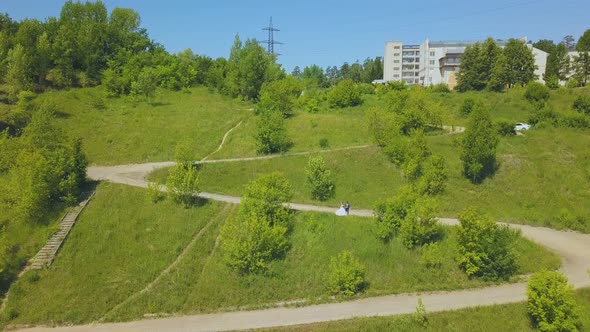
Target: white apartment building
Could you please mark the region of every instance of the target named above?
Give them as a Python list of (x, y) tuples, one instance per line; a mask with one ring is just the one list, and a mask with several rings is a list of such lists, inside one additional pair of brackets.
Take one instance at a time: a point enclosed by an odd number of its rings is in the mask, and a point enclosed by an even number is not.
[[(455, 87), (457, 83), (457, 79), (456, 75), (460, 68), (461, 56), (467, 46), (476, 42), (431, 42), (427, 39), (421, 45), (405, 45), (399, 41), (388, 42), (385, 44), (384, 65), (384, 81), (403, 81), (409, 84), (418, 84), (423, 86), (427, 86), (442, 83), (446, 84), (451, 88)], [(537, 49), (528, 44), (526, 45), (532, 49), (535, 59), (535, 63), (537, 67), (534, 73), (538, 76), (538, 81), (543, 82), (542, 78), (546, 65), (547, 53)], [(505, 42), (496, 42), (500, 47), (504, 47)]]

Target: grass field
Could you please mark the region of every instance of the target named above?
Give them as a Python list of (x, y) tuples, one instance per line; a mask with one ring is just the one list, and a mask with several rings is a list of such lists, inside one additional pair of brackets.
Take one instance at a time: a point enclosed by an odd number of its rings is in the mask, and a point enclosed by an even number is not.
[(194, 88), (188, 93), (160, 90), (155, 102), (132, 102), (129, 98), (105, 98), (101, 87), (50, 92), (40, 95), (37, 102), (49, 100), (58, 105), (58, 124), (71, 135), (83, 138), (84, 148), (92, 164), (107, 165), (173, 160), (176, 146), (179, 142), (188, 141), (194, 148), (195, 159), (200, 159), (216, 149), (226, 131), (244, 119), (253, 116), (247, 109), (252, 106), (215, 94), (211, 94), (204, 88)]
[[(526, 303), (517, 303), (513, 304), (498, 305), (435, 313), (427, 313), (427, 327), (416, 322), (411, 315), (362, 318), (279, 328), (256, 330), (259, 331), (292, 331), (296, 332), (313, 331), (398, 331), (402, 332), (411, 331), (479, 331), (484, 332), (507, 331), (539, 331), (532, 326), (526, 310)], [(590, 330), (590, 315), (586, 314), (590, 311), (590, 288), (575, 291), (576, 302), (581, 306), (582, 331)]]
[[(207, 312), (248, 307), (258, 307), (282, 301), (307, 299), (313, 302), (330, 300), (325, 289), (326, 267), (331, 257), (345, 249), (352, 250), (366, 267), (369, 286), (361, 297), (407, 292), (480, 287), (489, 283), (467, 278), (457, 267), (453, 257), (455, 230), (450, 227), (445, 228), (446, 238), (440, 243), (443, 260), (440, 269), (430, 270), (420, 264), (421, 250), (406, 250), (397, 239), (385, 245), (374, 237), (374, 224), (365, 218), (338, 218), (329, 214), (297, 213), (291, 238), (291, 248), (285, 259), (273, 262), (268, 273), (241, 277), (224, 264), (221, 250), (216, 245), (219, 228), (234, 212), (238, 206), (208, 202), (203, 206), (186, 209), (168, 202), (151, 203), (145, 190), (110, 184), (100, 184), (96, 196), (84, 212), (51, 268), (40, 272), (28, 272), (14, 285), (8, 300), (8, 307), (15, 317), (9, 324), (78, 324), (97, 320), (104, 317), (108, 320), (125, 320), (142, 318), (146, 314)], [(520, 238), (515, 245), (521, 274), (559, 267), (559, 258), (526, 240)], [(142, 289), (173, 261), (188, 243), (191, 237), (209, 221), (213, 222), (176, 266), (146, 292), (126, 302), (128, 297)]]
[[(461, 175), (460, 148), (453, 142), (461, 136), (437, 136), (429, 137), (431, 148), (434, 152), (445, 156), (449, 179), (445, 193), (441, 197), (441, 213), (446, 216), (457, 216), (465, 207), (476, 206), (499, 220), (528, 223), (561, 228), (565, 227), (590, 232), (590, 155), (590, 131), (558, 128), (546, 128), (527, 132), (524, 136), (503, 138), (498, 148), (499, 169), (496, 174), (479, 185), (473, 185)], [(324, 202), (311, 201), (304, 170), (309, 156), (289, 156), (267, 160), (203, 165), (202, 178), (202, 191), (239, 195), (244, 185), (261, 174), (277, 171), (285, 175), (295, 189), (293, 201), (335, 206), (344, 201), (350, 201), (353, 208), (372, 208), (377, 200), (393, 195), (404, 182), (400, 170), (391, 164), (376, 147), (323, 153), (328, 167), (333, 170), (336, 186), (335, 198)], [(151, 177), (154, 181), (163, 182), (167, 174), (166, 168), (155, 172)]]

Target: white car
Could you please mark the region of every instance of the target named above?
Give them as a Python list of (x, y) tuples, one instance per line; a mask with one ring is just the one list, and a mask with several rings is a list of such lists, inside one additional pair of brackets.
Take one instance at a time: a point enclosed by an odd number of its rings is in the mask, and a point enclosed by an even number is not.
[(516, 123), (514, 130), (517, 131), (529, 130), (530, 129), (530, 125), (525, 123)]

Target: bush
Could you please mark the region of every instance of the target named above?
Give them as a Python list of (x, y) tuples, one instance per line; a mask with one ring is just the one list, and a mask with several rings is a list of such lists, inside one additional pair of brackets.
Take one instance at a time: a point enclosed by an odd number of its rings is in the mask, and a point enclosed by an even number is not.
[(290, 216), (289, 209), (281, 204), (291, 198), (291, 187), (284, 177), (276, 173), (261, 176), (256, 180), (248, 184), (244, 193), (237, 217), (229, 220), (221, 229), (221, 241), (223, 249), (225, 262), (240, 273), (253, 273), (265, 270), (271, 260), (283, 257), (288, 249), (288, 234), (290, 226)]
[(545, 84), (548, 88), (554, 90), (559, 88), (559, 80), (557, 76), (553, 75), (551, 75), (544, 81), (546, 81)]
[[(176, 203), (182, 203), (187, 207), (191, 205), (199, 191), (199, 185), (200, 181), (198, 168), (190, 163), (181, 163), (171, 168), (167, 181), (167, 188), (168, 194)], [(152, 200), (154, 199), (153, 192), (151, 188), (150, 193)]]
[(430, 243), (422, 246), (422, 254), (420, 260), (420, 264), (425, 267), (429, 269), (433, 269), (441, 267), (443, 263), (443, 254), (440, 247), (437, 243)]
[(284, 116), (289, 116), (293, 114), (293, 110), (295, 99), (299, 97), (303, 89), (301, 81), (296, 79), (293, 77), (289, 77), (277, 81), (264, 83), (261, 89), (259, 101), (257, 107), (258, 113), (269, 111), (273, 111), (281, 113)]
[(579, 81), (575, 78), (571, 78), (567, 81), (566, 86), (566, 88), (569, 89), (573, 89), (579, 87), (580, 85)]
[(479, 183), (486, 177), (492, 175), (496, 169), (496, 149), (498, 142), (498, 137), (493, 127), (491, 118), (489, 112), (478, 106), (471, 115), (463, 137), (461, 159), (463, 163), (463, 174), (474, 183)]
[(324, 201), (334, 196), (335, 190), (335, 184), (330, 170), (326, 166), (322, 156), (309, 157), (308, 165), (305, 170), (308, 183), (311, 188), (311, 198), (317, 200)]
[(350, 79), (346, 79), (341, 81), (335, 86), (330, 89), (328, 93), (328, 100), (330, 107), (339, 107), (341, 108), (355, 106), (361, 104), (362, 100), (360, 91), (354, 82)]
[(286, 151), (289, 147), (291, 143), (287, 135), (287, 130), (285, 125), (283, 116), (281, 113), (273, 111), (264, 111), (259, 117), (257, 124), (257, 131), (255, 136), (258, 153), (266, 154), (282, 152)]
[(543, 104), (549, 100), (550, 96), (549, 92), (549, 88), (542, 84), (538, 82), (533, 81), (528, 84), (524, 95), (526, 99), (530, 102), (534, 104)]
[(400, 129), (396, 125), (395, 119), (393, 114), (382, 109), (374, 107), (367, 110), (365, 117), (369, 131), (373, 136), (374, 140), (378, 146), (383, 147), (398, 140)]
[(415, 201), (413, 208), (409, 211), (401, 222), (400, 233), (402, 241), (405, 247), (409, 249), (429, 243), (437, 241), (442, 236), (442, 229), (435, 215), (435, 205), (433, 200), (428, 198), (421, 198)]
[(474, 209), (466, 209), (459, 217), (460, 225), (458, 233), (458, 259), (460, 267), (464, 270), (469, 277), (480, 277), (486, 280), (507, 280), (516, 272), (517, 268), (515, 257), (512, 251), (513, 233), (506, 227), (500, 227), (489, 217), (478, 214)]
[(512, 136), (516, 135), (515, 126), (511, 121), (503, 119), (496, 121), (495, 125), (497, 133), (501, 136)]
[(17, 108), (22, 111), (32, 111), (34, 108), (33, 100), (38, 96), (34, 92), (28, 91), (21, 91), (18, 95)]
[(321, 138), (319, 142), (319, 146), (323, 149), (325, 149), (329, 148), (329, 142), (327, 138)]
[(583, 114), (574, 113), (572, 114), (564, 114), (560, 117), (559, 121), (559, 125), (563, 127), (574, 128), (582, 128), (580, 129), (589, 128), (590, 126), (590, 120), (588, 116), (583, 115)]
[(445, 191), (446, 181), (448, 177), (446, 171), (446, 165), (444, 157), (437, 155), (433, 155), (425, 161), (422, 171), (422, 175), (417, 182), (417, 189), (420, 194), (431, 195), (436, 195)]
[(414, 207), (417, 196), (409, 187), (402, 187), (397, 195), (384, 201), (379, 202), (374, 209), (377, 225), (376, 230), (376, 234), (378, 238), (384, 241), (389, 241), (392, 237), (400, 232), (402, 222), (412, 210)]
[(361, 94), (375, 94), (375, 88), (372, 84), (366, 83), (359, 83), (357, 86), (358, 89)]
[(573, 109), (581, 113), (588, 115), (590, 115), (590, 96), (582, 95), (584, 96), (577, 96), (573, 104)]
[(164, 199), (165, 198), (165, 194), (160, 190), (160, 186), (156, 183), (152, 182), (149, 182), (147, 187), (150, 200), (154, 203), (156, 203)]
[(460, 109), (460, 113), (464, 116), (467, 116), (471, 114), (474, 108), (476, 103), (474, 99), (472, 98), (465, 98)]
[(541, 272), (533, 275), (529, 280), (527, 290), (527, 311), (532, 320), (533, 324), (541, 331), (578, 331), (581, 327), (580, 315), (578, 306), (574, 300), (573, 287), (567, 284), (567, 278), (562, 274), (558, 272)]
[(431, 87), (432, 91), (438, 93), (450, 93), (451, 91), (447, 84), (443, 83), (438, 83), (440, 84), (432, 85)]
[(351, 296), (363, 290), (366, 284), (365, 281), (365, 268), (353, 255), (350, 251), (343, 251), (336, 257), (332, 258), (329, 266), (330, 272), (328, 279), (327, 286), (328, 291), (332, 294), (337, 295)]
[(546, 105), (544, 108), (534, 111), (528, 120), (529, 123), (536, 126), (542, 123), (549, 124), (555, 126), (559, 126), (560, 118), (558, 113), (554, 111), (552, 107)]

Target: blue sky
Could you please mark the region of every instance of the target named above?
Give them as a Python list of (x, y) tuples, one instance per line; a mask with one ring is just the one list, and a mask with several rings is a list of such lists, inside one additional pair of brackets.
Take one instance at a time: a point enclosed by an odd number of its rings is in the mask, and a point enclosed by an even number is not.
[[(164, 45), (169, 52), (177, 52), (190, 47), (195, 53), (208, 55), (212, 57), (227, 56), (235, 34), (239, 33), (242, 38), (266, 39), (266, 33), (260, 29), (268, 24), (269, 17), (273, 16), (274, 26), (282, 30), (275, 33), (275, 39), (286, 44), (276, 46), (276, 51), (282, 54), (278, 59), (289, 72), (296, 65), (303, 66), (315, 64), (325, 67), (383, 55), (384, 43), (389, 40), (401, 40), (405, 43), (419, 43), (426, 38), (433, 40), (480, 40), (489, 36), (502, 39), (525, 36), (534, 41), (545, 38), (558, 41), (570, 33), (577, 40), (584, 30), (590, 29), (590, 0), (500, 0), (480, 2), (476, 0), (420, 1), (381, 0), (367, 1), (310, 1), (306, 0), (288, 1), (275, 1), (175, 0), (103, 0), (109, 10), (116, 7), (132, 8), (141, 14), (143, 28), (147, 28), (151, 38)], [(58, 16), (64, 0), (0, 0), (0, 12), (7, 12), (13, 19), (32, 18), (44, 19), (50, 16)]]

